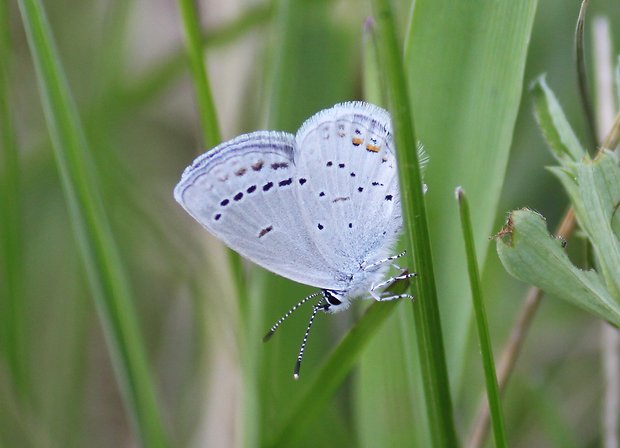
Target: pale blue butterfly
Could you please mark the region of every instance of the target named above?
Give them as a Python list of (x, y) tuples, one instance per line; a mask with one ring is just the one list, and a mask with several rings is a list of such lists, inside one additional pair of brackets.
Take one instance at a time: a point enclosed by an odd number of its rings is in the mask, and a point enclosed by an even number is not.
[(297, 379), (310, 328), (318, 311), (333, 313), (347, 308), (353, 298), (367, 294), (380, 301), (412, 297), (408, 294), (391, 295), (379, 290), (400, 279), (410, 278), (416, 274), (405, 273), (386, 279), (386, 272), (393, 260), (403, 255), (388, 256), (402, 228), (402, 221), (397, 168), (390, 116), (384, 109), (362, 102), (347, 102), (319, 112), (306, 121), (295, 135), (283, 132), (261, 131), (245, 134), (221, 144), (197, 158), (184, 172), (174, 191), (175, 198), (201, 225), (231, 248), (258, 265), (281, 276), (322, 289), (298, 303), (271, 327), (266, 341), (289, 315), (309, 299), (320, 296), (314, 308), (299, 351), (294, 373)]

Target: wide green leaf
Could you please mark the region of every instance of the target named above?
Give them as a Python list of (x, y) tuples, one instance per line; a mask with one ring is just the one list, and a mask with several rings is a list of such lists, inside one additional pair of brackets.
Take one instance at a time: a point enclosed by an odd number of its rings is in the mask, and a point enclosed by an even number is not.
[(416, 3), (406, 42), (405, 63), (408, 69), (416, 129), (431, 158), (425, 178), (429, 188), (427, 198), (433, 255), (437, 262), (437, 278), (449, 369), (452, 383), (457, 385), (462, 371), (472, 309), (471, 303), (462, 292), (468, 288), (464, 250), (460, 235), (458, 215), (453, 203), (453, 189), (459, 184), (467, 191), (472, 207), (472, 218), (478, 263), (483, 264), (502, 186), (522, 91), (525, 62), (537, 1), (487, 0), (460, 2), (445, 0), (420, 0)]

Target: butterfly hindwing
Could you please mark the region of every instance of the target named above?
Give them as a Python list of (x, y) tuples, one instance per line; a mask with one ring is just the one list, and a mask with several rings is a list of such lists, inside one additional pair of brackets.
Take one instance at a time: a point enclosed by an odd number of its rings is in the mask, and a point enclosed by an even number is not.
[(308, 184), (308, 190), (300, 197), (301, 209), (309, 233), (321, 253), (329, 253), (328, 263), (339, 272), (355, 272), (363, 263), (371, 263), (384, 257), (400, 231), (402, 223), (396, 161), (393, 144), (389, 115), (383, 109), (363, 103), (344, 103), (319, 113), (307, 120), (296, 136), (297, 146), (294, 158), (300, 176), (312, 177), (312, 182)]

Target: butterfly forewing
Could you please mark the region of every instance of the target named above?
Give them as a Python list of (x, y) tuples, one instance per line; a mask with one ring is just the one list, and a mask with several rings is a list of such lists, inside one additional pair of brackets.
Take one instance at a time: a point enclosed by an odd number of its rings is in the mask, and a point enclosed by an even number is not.
[(261, 131), (240, 136), (219, 146), (197, 158), (191, 166), (187, 168), (175, 190), (175, 198), (196, 220), (231, 248), (252, 261), (275, 273), (306, 284), (323, 288), (336, 289), (343, 287), (344, 283), (337, 272), (330, 268), (309, 232), (305, 223), (298, 199), (310, 182), (309, 176), (300, 176), (296, 168), (294, 158), (296, 144), (294, 136), (286, 133)]

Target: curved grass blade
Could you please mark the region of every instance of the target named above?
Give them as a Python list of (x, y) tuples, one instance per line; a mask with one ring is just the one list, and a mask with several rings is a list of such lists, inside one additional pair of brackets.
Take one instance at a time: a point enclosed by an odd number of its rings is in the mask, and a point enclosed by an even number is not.
[(401, 189), (408, 261), (420, 276), (415, 283), (417, 302), (413, 308), (416, 325), (416, 341), (418, 346), (427, 412), (431, 429), (431, 438), (434, 446), (457, 446), (457, 439), (453, 419), (451, 398), (439, 312), (438, 302), (422, 182), (412, 115), (402, 61), (402, 50), (398, 44), (391, 6), (388, 0), (374, 0), (373, 5), (374, 14), (377, 19), (378, 43), (379, 52), (386, 72), (386, 84), (390, 101), (395, 140), (397, 149), (399, 178)]
[(132, 302), (131, 292), (103, 206), (85, 136), (56, 51), (51, 32), (40, 0), (19, 0), (19, 6), (36, 70), (42, 102), (73, 227), (100, 318), (105, 331), (121, 392), (126, 408), (138, 437), (144, 446), (155, 447), (167, 447), (167, 438), (157, 404), (156, 395)]

